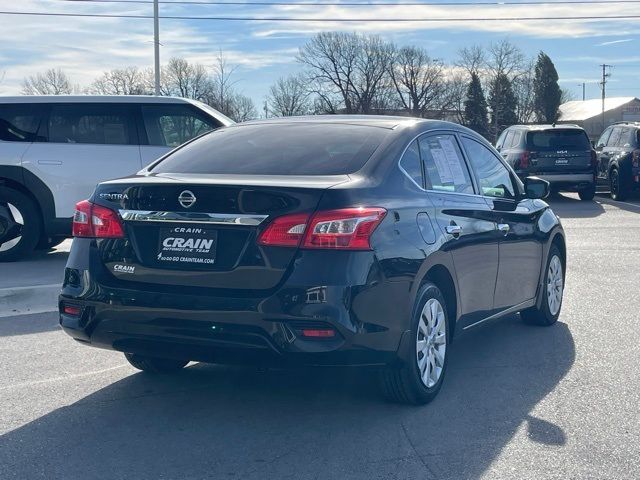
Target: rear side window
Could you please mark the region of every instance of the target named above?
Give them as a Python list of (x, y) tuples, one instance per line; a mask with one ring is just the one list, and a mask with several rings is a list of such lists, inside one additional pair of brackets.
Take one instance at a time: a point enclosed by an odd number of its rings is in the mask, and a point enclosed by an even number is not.
[(208, 117), (197, 112), (193, 109), (185, 105), (147, 105), (142, 107), (142, 114), (148, 139), (150, 145), (176, 147), (195, 137), (220, 126), (215, 120)]
[(335, 175), (352, 173), (362, 168), (384, 139), (388, 133), (387, 129), (377, 127), (356, 125), (312, 123), (286, 124), (273, 123), (235, 126), (217, 130), (177, 150), (151, 169), (151, 173), (235, 174), (256, 175)]
[(510, 130), (504, 140), (503, 147), (504, 148), (509, 148), (512, 146), (512, 142), (514, 135), (514, 131), (512, 130)]
[(55, 143), (100, 144), (119, 145), (134, 144), (133, 137), (133, 124), (130, 111), (126, 106), (103, 104), (86, 104), (63, 105), (53, 104), (50, 112), (48, 126), (48, 142)]
[(37, 133), (40, 122), (39, 108), (33, 105), (25, 104), (5, 104), (0, 106), (0, 141), (27, 142), (31, 142), (35, 141), (37, 137)]
[(414, 140), (409, 146), (405, 152), (400, 162), (400, 166), (413, 181), (419, 186), (423, 188), (423, 179), (422, 168), (418, 144), (417, 140)]
[(581, 150), (590, 149), (590, 143), (586, 134), (583, 130), (575, 129), (552, 129), (554, 130), (532, 131), (528, 132), (527, 141), (529, 148), (540, 150), (566, 149), (569, 150)]
[(457, 141), (453, 135), (447, 134), (423, 136), (419, 140), (420, 153), (424, 164), (428, 189), (448, 192), (474, 194), (473, 188), (470, 176)]

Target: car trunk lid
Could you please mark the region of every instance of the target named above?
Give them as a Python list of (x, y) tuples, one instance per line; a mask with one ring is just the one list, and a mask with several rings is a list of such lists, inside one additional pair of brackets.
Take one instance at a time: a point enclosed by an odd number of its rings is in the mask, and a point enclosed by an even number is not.
[(106, 268), (115, 278), (128, 284), (137, 282), (179, 288), (195, 287), (240, 290), (266, 290), (276, 287), (283, 279), (295, 255), (296, 248), (258, 246), (256, 240), (259, 234), (273, 218), (293, 213), (313, 213), (325, 189), (348, 180), (348, 175), (301, 177), (239, 176), (221, 175), (209, 176), (165, 175), (137, 177), (101, 184), (96, 191), (93, 201), (118, 211), (123, 221), (126, 238), (98, 240), (100, 259)]

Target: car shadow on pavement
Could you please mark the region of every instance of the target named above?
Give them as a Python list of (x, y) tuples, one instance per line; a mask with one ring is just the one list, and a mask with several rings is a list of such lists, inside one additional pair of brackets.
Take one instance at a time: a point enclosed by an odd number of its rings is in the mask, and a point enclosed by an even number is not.
[(167, 479), (239, 478), (244, 479), (341, 479), (432, 478), (475, 479), (485, 473), (514, 435), (527, 435), (523, 441), (540, 443), (552, 448), (563, 448), (567, 440), (564, 430), (549, 419), (537, 418), (531, 411), (550, 393), (573, 366), (575, 355), (573, 337), (564, 322), (549, 328), (528, 326), (513, 316), (467, 332), (451, 345), (449, 370), (441, 393), (430, 405), (419, 407), (384, 403), (377, 391), (375, 373), (356, 369), (308, 369), (292, 371), (264, 370), (194, 364), (178, 375), (156, 377), (141, 373), (130, 375), (70, 405), (62, 407), (0, 437), (0, 478), (92, 479), (96, 478)]
[(31, 334), (61, 330), (56, 316), (52, 319), (51, 312), (46, 313), (28, 314), (9, 317), (0, 317), (0, 337), (5, 337)]
[(576, 196), (569, 196), (561, 194), (555, 194), (544, 200), (551, 206), (551, 207), (556, 214), (562, 218), (589, 218), (596, 217), (606, 212), (603, 207), (598, 201), (598, 196), (592, 201), (582, 201)]

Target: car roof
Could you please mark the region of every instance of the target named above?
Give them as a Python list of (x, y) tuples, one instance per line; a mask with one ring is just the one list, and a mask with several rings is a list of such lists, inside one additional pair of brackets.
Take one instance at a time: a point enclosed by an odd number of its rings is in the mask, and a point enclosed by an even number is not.
[(526, 129), (524, 130), (535, 131), (549, 130), (560, 129), (565, 129), (585, 130), (578, 125), (572, 124), (541, 124), (539, 125), (514, 125), (509, 127), (509, 129), (513, 128)]
[(246, 126), (264, 125), (275, 124), (273, 125), (296, 124), (338, 124), (375, 127), (389, 129), (395, 129), (399, 127), (411, 127), (417, 125), (429, 126), (435, 128), (439, 128), (460, 129), (461, 127), (454, 123), (438, 120), (434, 120), (411, 117), (397, 116), (371, 115), (317, 115), (314, 116), (281, 117), (249, 121), (237, 124), (233, 126), (234, 128)]
[(175, 104), (188, 103), (201, 105), (200, 103), (193, 100), (179, 97), (143, 95), (24, 95), (22, 96), (0, 96), (0, 103), (144, 103)]

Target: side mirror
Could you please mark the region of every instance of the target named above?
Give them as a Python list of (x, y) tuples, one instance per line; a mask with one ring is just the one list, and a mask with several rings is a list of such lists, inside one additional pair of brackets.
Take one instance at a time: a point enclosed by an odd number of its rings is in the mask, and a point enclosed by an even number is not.
[(495, 146), (496, 151), (500, 152), (502, 148), (502, 147), (497, 145), (496, 148)]
[(533, 176), (525, 178), (524, 182), (525, 194), (526, 198), (533, 199), (544, 199), (549, 195), (550, 191), (550, 185), (547, 181), (540, 178)]

